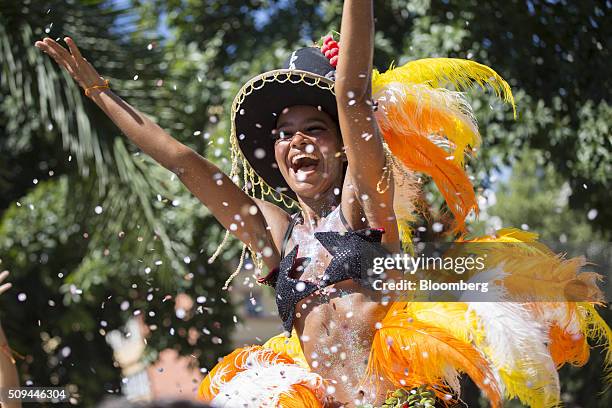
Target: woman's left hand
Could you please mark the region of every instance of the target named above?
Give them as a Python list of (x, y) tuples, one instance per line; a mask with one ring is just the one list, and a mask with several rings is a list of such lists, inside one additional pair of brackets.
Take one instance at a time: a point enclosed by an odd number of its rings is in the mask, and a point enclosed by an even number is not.
[(8, 276), (10, 271), (6, 270), (0, 273), (0, 295), (9, 290), (12, 286), (12, 284), (11, 283), (7, 283), (3, 284), (2, 283)]

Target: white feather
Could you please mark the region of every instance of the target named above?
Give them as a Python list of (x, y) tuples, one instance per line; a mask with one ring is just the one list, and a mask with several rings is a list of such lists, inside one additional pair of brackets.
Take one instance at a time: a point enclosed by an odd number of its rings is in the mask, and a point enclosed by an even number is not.
[(213, 407), (236, 407), (240, 406), (267, 407), (277, 407), (281, 395), (291, 392), (293, 384), (309, 384), (312, 390), (321, 400), (325, 394), (323, 378), (318, 374), (311, 372), (296, 364), (287, 364), (276, 360), (266, 361), (262, 356), (270, 351), (262, 350), (257, 351), (245, 350), (248, 354), (244, 366), (239, 368), (244, 370), (239, 372), (229, 381), (224, 383), (220, 381), (221, 372), (211, 380), (211, 386), (219, 387), (219, 392), (211, 402)]
[(508, 373), (522, 373), (526, 381), (524, 385), (531, 395), (537, 395), (543, 406), (552, 406), (559, 401), (560, 387), (558, 375), (556, 368), (547, 346), (548, 339), (547, 332), (547, 327), (538, 322), (525, 304), (509, 302), (470, 302), (468, 306), (468, 313), (473, 312), (478, 316), (480, 328), (484, 330), (485, 338), (480, 347), (491, 361), (496, 369)]

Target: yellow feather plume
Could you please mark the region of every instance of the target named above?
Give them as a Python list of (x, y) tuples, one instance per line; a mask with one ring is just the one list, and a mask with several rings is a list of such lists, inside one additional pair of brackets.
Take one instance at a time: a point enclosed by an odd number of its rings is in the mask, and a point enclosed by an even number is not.
[(499, 74), (489, 67), (470, 60), (451, 58), (427, 58), (409, 62), (398, 68), (391, 67), (387, 72), (381, 74), (377, 70), (373, 70), (372, 83), (372, 92), (376, 93), (383, 87), (392, 82), (426, 84), (434, 88), (440, 88), (450, 84), (460, 91), (468, 89), (476, 84), (483, 88), (489, 85), (499, 98), (512, 105), (514, 117), (516, 120), (516, 108), (514, 99), (509, 85)]
[(295, 328), (290, 337), (287, 337), (282, 333), (271, 338), (263, 344), (263, 348), (272, 350), (276, 352), (290, 356), (295, 362), (297, 364), (304, 368), (310, 370), (310, 368), (303, 353)]
[(413, 302), (406, 305), (407, 310), (415, 316), (418, 320), (439, 328), (443, 328), (447, 330), (456, 338), (466, 342), (473, 341), (475, 332), (479, 329), (476, 322), (470, 318), (471, 314), (468, 313), (468, 307), (467, 303), (457, 302)]
[(612, 330), (609, 326), (599, 314), (595, 308), (595, 304), (582, 302), (577, 305), (584, 313), (583, 332), (587, 332), (587, 337), (596, 340), (597, 344), (605, 346), (605, 355), (604, 359), (605, 369), (605, 373), (604, 380), (609, 388), (612, 384)]
[[(503, 285), (507, 290), (511, 299), (528, 301), (533, 298), (538, 302), (523, 303), (530, 311), (532, 318), (545, 327), (548, 338), (548, 349), (554, 363), (558, 368), (568, 363), (579, 367), (588, 361), (590, 349), (588, 339), (592, 339), (605, 346), (605, 380), (608, 384), (612, 383), (612, 351), (609, 346), (612, 339), (612, 330), (595, 310), (595, 305), (603, 301), (603, 293), (597, 284), (601, 277), (598, 273), (580, 271), (587, 263), (583, 256), (567, 259), (553, 252), (542, 243), (537, 242), (537, 234), (509, 228), (487, 237), (481, 237), (463, 241), (470, 242), (469, 248), (471, 253), (479, 246), (482, 253), (487, 253), (487, 267), (502, 265), (504, 271), (508, 274), (503, 280)], [(591, 302), (564, 301), (570, 299), (587, 299)], [(505, 384), (512, 382), (511, 378), (501, 376)], [(525, 400), (518, 392), (520, 398)]]

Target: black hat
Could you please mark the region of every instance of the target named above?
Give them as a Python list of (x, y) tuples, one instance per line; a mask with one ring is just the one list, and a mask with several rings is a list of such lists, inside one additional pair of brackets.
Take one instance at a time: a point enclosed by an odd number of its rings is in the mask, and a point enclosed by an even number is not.
[(275, 160), (274, 151), (274, 138), (272, 134), (279, 116), (284, 108), (297, 105), (307, 105), (316, 106), (337, 121), (337, 109), (334, 89), (335, 69), (318, 47), (306, 47), (293, 52), (285, 62), (282, 69), (266, 72), (251, 79), (241, 88), (234, 100), (232, 107), (232, 144), (235, 150), (236, 146), (255, 173), (252, 178), (259, 176), (255, 184), (262, 182), (274, 190), (294, 200), (297, 198), (294, 192), (289, 188), (282, 175)]

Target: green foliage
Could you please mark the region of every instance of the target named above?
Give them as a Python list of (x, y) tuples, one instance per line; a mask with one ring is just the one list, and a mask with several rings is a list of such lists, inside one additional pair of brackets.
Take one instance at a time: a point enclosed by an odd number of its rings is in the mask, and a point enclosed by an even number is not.
[[(610, 37), (610, 25), (605, 21), (612, 5), (595, 1), (568, 2), (564, 1), (486, 1), (466, 0), (440, 3), (431, 9), (434, 20), (442, 24), (453, 25), (463, 20), (469, 33), (461, 40), (460, 49), (472, 53), (474, 59), (487, 63), (509, 80), (515, 90), (524, 91), (529, 97), (518, 104), (520, 120), (515, 124), (507, 123), (503, 125), (509, 132), (490, 128), (485, 120), (482, 127), (487, 142), (494, 145), (500, 141), (514, 148), (503, 151), (501, 156), (509, 164), (522, 146), (538, 149), (568, 183), (572, 193), (569, 198), (570, 207), (585, 212), (594, 207), (600, 215), (590, 223), (594, 229), (610, 232), (612, 228), (612, 208), (609, 204), (609, 192), (612, 187), (610, 119), (609, 91), (612, 86), (612, 73), (607, 66), (610, 56), (610, 49), (604, 45)], [(582, 185), (587, 184), (589, 194), (583, 194)]]
[[(228, 349), (232, 308), (219, 289), (227, 273), (219, 261), (211, 266), (205, 262), (223, 235), (220, 227), (198, 201), (187, 192), (173, 174), (136, 152), (99, 109), (86, 99), (76, 84), (48, 58), (32, 46), (35, 40), (43, 37), (46, 28), (53, 37), (69, 35), (76, 39), (86, 57), (108, 78), (116, 92), (145, 112), (157, 117), (180, 138), (187, 139), (194, 131), (184, 132), (183, 119), (194, 114), (168, 101), (177, 97), (172, 80), (163, 85), (158, 81), (166, 75), (167, 63), (159, 49), (146, 44), (155, 40), (132, 25), (122, 25), (120, 33), (113, 30), (122, 21), (138, 18), (137, 13), (100, 1), (70, 3), (33, 1), (25, 4), (3, 3), (0, 12), (1, 92), (0, 109), (0, 156), (8, 159), (0, 161), (0, 264), (12, 272), (13, 290), (1, 299), (0, 317), (13, 347), (27, 358), (17, 362), (23, 383), (44, 386), (69, 384), (83, 405), (91, 406), (108, 392), (117, 392), (121, 379), (104, 336), (113, 329), (121, 329), (130, 316), (143, 316), (151, 331), (148, 344), (150, 358), (167, 346), (197, 357), (196, 365), (208, 367)], [(205, 299), (186, 315), (175, 313), (173, 298), (178, 292)], [(236, 248), (229, 248), (222, 258), (227, 261), (236, 255)], [(204, 139), (193, 147), (204, 151)]]
[[(499, 217), (503, 222), (503, 227), (518, 227), (524, 225), (531, 230), (539, 233), (542, 240), (553, 242), (583, 243), (597, 241), (605, 241), (605, 237), (599, 232), (593, 230), (588, 218), (588, 212), (568, 209), (568, 199), (572, 193), (568, 183), (554, 170), (554, 166), (543, 158), (539, 152), (530, 150), (522, 150), (521, 159), (514, 163), (512, 176), (508, 183), (502, 184), (496, 194), (496, 203), (488, 211), (489, 215)], [(583, 187), (581, 194), (587, 194), (589, 190)]]

